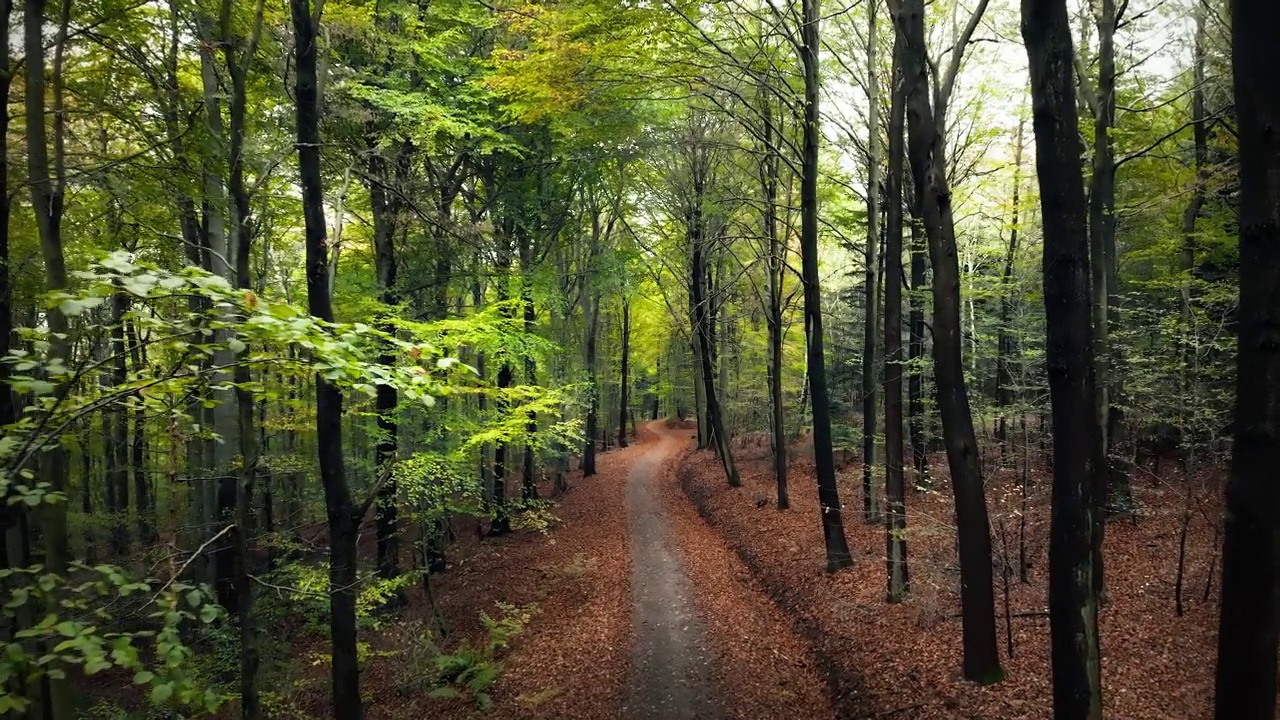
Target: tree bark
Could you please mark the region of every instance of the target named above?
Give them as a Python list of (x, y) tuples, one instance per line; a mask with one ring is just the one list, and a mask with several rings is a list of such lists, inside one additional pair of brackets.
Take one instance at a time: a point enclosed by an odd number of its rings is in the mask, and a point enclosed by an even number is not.
[(996, 635), (990, 530), (979, 457), (963, 369), (959, 287), (960, 277), (950, 192), (945, 175), (946, 161), (939, 142), (940, 132), (928, 95), (923, 0), (903, 0), (896, 22), (904, 44), (903, 60), (910, 163), (913, 179), (923, 194), (923, 211), (933, 268), (933, 343), (937, 398), (955, 498), (961, 572), (964, 661), (964, 677), (987, 685), (1001, 680), (1004, 674), (999, 662)]
[(1029, 59), (1037, 167), (1044, 224), (1043, 274), (1047, 331), (1046, 358), (1052, 403), (1054, 452), (1050, 557), (1050, 617), (1054, 716), (1063, 720), (1099, 720), (1102, 716), (1100, 661), (1098, 645), (1098, 586), (1094, 584), (1095, 534), (1100, 523), (1095, 495), (1106, 470), (1102, 429), (1097, 416), (1092, 315), (1091, 311), (1089, 242), (1079, 136), (1072, 68), (1073, 49), (1065, 0), (1022, 0), (1022, 31)]
[(786, 248), (779, 234), (777, 210), (780, 162), (778, 143), (781, 132), (780, 128), (775, 129), (772, 110), (773, 101), (767, 79), (761, 95), (764, 150), (761, 162), (761, 185), (763, 197), (764, 228), (767, 241), (768, 305), (766, 315), (769, 339), (768, 379), (770, 400), (770, 420), (777, 510), (789, 510), (787, 451), (782, 383), (783, 363), (783, 284), (786, 269), (785, 256)]
[[(342, 440), (342, 392), (336, 385), (316, 374), (316, 438), (329, 527), (330, 553), (329, 563), (330, 629), (332, 648), (332, 695), (336, 720), (360, 720), (364, 714), (359, 689), (356, 611), (357, 539), (360, 522), (347, 480)], [(295, 78), (296, 130), (305, 232), (306, 268), (309, 313), (321, 321), (333, 322), (332, 299), (328, 290), (328, 263), (319, 135), (320, 114), (317, 73), (319, 5), (313, 10), (310, 0), (289, 0), (295, 39)]]
[(626, 426), (629, 403), (629, 364), (631, 323), (630, 304), (628, 299), (624, 296), (622, 300), (622, 322), (620, 384), (618, 447), (623, 448), (627, 447), (627, 439)]
[(862, 355), (863, 445), (863, 521), (869, 524), (880, 523), (880, 509), (875, 480), (877, 459), (877, 420), (879, 412), (879, 393), (877, 381), (881, 276), (878, 252), (880, 241), (880, 209), (879, 205), (881, 152), (880, 145), (880, 124), (879, 67), (877, 57), (877, 10), (879, 2), (872, 0), (868, 5), (867, 63), (868, 126), (867, 181), (867, 231), (864, 282), (864, 345)]
[[(65, 196), (64, 129), (62, 90), (62, 60), (67, 39), (71, 0), (62, 1), (55, 45), (51, 80), (53, 84), (54, 166), (50, 168), (45, 106), (45, 0), (26, 0), (24, 7), (24, 41), (26, 72), (25, 109), (29, 191), (44, 263), (47, 291), (61, 291), (68, 287), (61, 226)], [(50, 501), (40, 506), (44, 553), (43, 565), (46, 572), (61, 574), (66, 571), (69, 557), (66, 504)], [(69, 473), (67, 451), (56, 443), (41, 459), (38, 469), (50, 492), (65, 492)], [(68, 720), (73, 716), (72, 695), (65, 681), (46, 678), (43, 684), (43, 704), (48, 720)], [(69, 361), (68, 320), (56, 305), (47, 309), (49, 336), (48, 360)], [(64, 382), (55, 392), (62, 397), (72, 389)], [(53, 599), (50, 611), (59, 612), (58, 603)]]
[(903, 187), (905, 143), (905, 88), (902, 82), (902, 41), (895, 33), (888, 140), (888, 161), (885, 198), (886, 206), (884, 375), (885, 411), (886, 527), (888, 602), (898, 602), (904, 599), (909, 589), (909, 573), (907, 560), (902, 385), (902, 320)]
[(812, 406), (815, 465), (828, 573), (853, 565), (842, 521), (842, 513), (836, 481), (831, 431), (830, 406), (826, 380), (821, 307), (821, 293), (818, 266), (818, 201), (817, 184), (819, 169), (820, 116), (819, 111), (819, 48), (820, 0), (802, 0), (801, 57), (804, 81), (802, 174), (801, 183), (801, 251), (808, 375)]
[(1280, 634), (1280, 487), (1274, 477), (1280, 462), (1280, 261), (1280, 139), (1274, 129), (1280, 125), (1280, 75), (1274, 71), (1275, 41), (1280, 35), (1280, 6), (1269, 0), (1237, 0), (1232, 6), (1232, 60), (1239, 141), (1240, 191), (1240, 297), (1236, 315), (1239, 329), (1236, 383), (1235, 439), (1226, 496), (1215, 711), (1217, 720), (1262, 720), (1274, 716), (1276, 701), (1277, 641)]
[[(383, 384), (376, 387), (375, 410), (377, 416), (378, 438), (375, 449), (375, 466), (384, 483), (380, 490), (375, 509), (376, 557), (379, 577), (387, 581), (399, 576), (398, 489), (393, 470), (398, 450), (398, 392), (393, 386)], [(399, 302), (396, 285), (398, 269), (394, 242), (400, 201), (389, 199), (385, 185), (391, 181), (391, 173), (386, 159), (374, 146), (371, 127), (368, 154), (369, 188), (373, 229), (375, 271), (386, 316), (379, 328), (384, 332), (394, 335), (395, 327), (391, 321), (392, 307)], [(379, 356), (380, 365), (393, 366), (396, 360), (391, 348), (387, 347)]]
[(913, 183), (910, 206), (911, 260), (911, 289), (912, 299), (909, 319), (908, 374), (908, 410), (910, 443), (914, 472), (914, 482), (917, 489), (929, 490), (933, 487), (929, 471), (924, 398), (924, 379), (925, 369), (924, 350), (927, 256), (927, 248), (923, 230), (923, 220), (920, 216), (922, 202), (917, 185)]
[(1014, 305), (1012, 285), (1018, 249), (1019, 234), (1020, 188), (1023, 152), (1023, 133), (1024, 123), (1020, 121), (1016, 135), (1014, 151), (1014, 181), (1009, 238), (1001, 280), (1000, 319), (997, 347), (997, 390), (996, 395), (998, 414), (996, 434), (1001, 447), (1001, 462), (1008, 460), (1008, 411), (1014, 400), (1013, 367), (1016, 348), (1012, 324), (1012, 313)]

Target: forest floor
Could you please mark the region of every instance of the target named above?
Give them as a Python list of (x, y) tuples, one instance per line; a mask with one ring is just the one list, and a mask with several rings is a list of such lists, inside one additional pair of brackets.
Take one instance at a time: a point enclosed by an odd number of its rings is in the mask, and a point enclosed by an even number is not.
[[(813, 462), (798, 458), (791, 466), (789, 512), (774, 510), (775, 489), (768, 441), (739, 444), (736, 455), (744, 487), (729, 489), (717, 458), (709, 452), (690, 452), (680, 462), (679, 478), (690, 502), (731, 546), (810, 643), (823, 667), (839, 718), (1041, 720), (1052, 716), (1047, 603), (1047, 550), (1050, 474), (1032, 462), (1025, 503), (1017, 471), (988, 460), (987, 490), (993, 536), (998, 633), (1005, 681), (983, 688), (961, 678), (958, 564), (955, 559), (953, 507), (944, 456), (934, 457), (935, 492), (908, 491), (908, 547), (912, 588), (908, 600), (892, 606), (886, 602), (885, 527), (863, 522), (862, 466), (853, 462), (838, 473), (846, 533), (857, 562), (852, 569), (826, 575)], [(1107, 523), (1104, 550), (1108, 601), (1099, 614), (1105, 715), (1122, 720), (1197, 720), (1211, 717), (1217, 614), (1216, 560), (1220, 543), (1215, 526), (1218, 476), (1208, 467), (1189, 492), (1181, 477), (1138, 471), (1133, 482), (1139, 513)], [(1174, 608), (1183, 520), (1186, 526), (1181, 616)], [(1019, 566), (1026, 555), (1026, 583), (1020, 581)]]
[[(857, 564), (834, 575), (825, 573), (813, 466), (801, 449), (791, 464), (791, 511), (776, 511), (768, 443), (749, 437), (736, 448), (744, 487), (730, 489), (715, 454), (695, 451), (691, 426), (645, 424), (633, 446), (599, 454), (597, 476), (569, 475), (569, 490), (555, 500), (551, 527), (486, 538), (478, 521), (457, 521), (447, 571), (432, 578), (435, 611), (420, 587), (411, 590), (408, 604), (363, 633), (362, 690), (369, 718), (425, 720), (474, 717), (498, 720), (682, 718), (760, 720), (783, 718), (1040, 720), (1051, 716), (1046, 601), (1049, 478), (1043, 470), (1030, 472), (1025, 501), (1016, 472), (992, 462), (987, 484), (995, 549), (997, 608), (1005, 682), (982, 688), (960, 678), (961, 636), (951, 499), (941, 455), (932, 469), (940, 492), (908, 491), (911, 597), (896, 606), (885, 603), (884, 526), (862, 523), (861, 467), (852, 463), (839, 472), (845, 527)], [(1108, 524), (1105, 550), (1109, 601), (1101, 614), (1105, 707), (1109, 718), (1191, 720), (1210, 717), (1216, 614), (1214, 506), (1208, 478), (1189, 494), (1181, 480), (1162, 481), (1147, 473), (1134, 482), (1140, 515)], [(267, 668), (272, 717), (322, 718), (330, 712), (325, 634), (312, 629), (301, 643), (290, 640), (288, 666)], [(478, 656), (485, 671), (502, 670), (480, 693), (433, 697), (439, 653)], [(520, 618), (509, 643), (489, 649), (494, 627), (481, 618)], [(1187, 519), (1181, 616), (1174, 611), (1174, 588), (1183, 518)], [(1025, 555), (1026, 583), (1018, 577)], [(450, 632), (439, 640), (441, 620)]]
[[(809, 648), (729, 545), (701, 519), (681, 490), (675, 464), (689, 452), (693, 430), (654, 422), (643, 426), (633, 446), (597, 455), (598, 475), (584, 479), (576, 472), (551, 512), (557, 517), (548, 532), (520, 531), (499, 538), (480, 537), (478, 525), (449, 548), (449, 570), (435, 577), (433, 596), (450, 633), (447, 640), (432, 647), (422, 639), (437, 633), (429, 604), (419, 588), (410, 593), (410, 604), (376, 630), (360, 635), (370, 645), (361, 685), (369, 718), (429, 720), (436, 718), (611, 720), (619, 718), (711, 719), (804, 717), (818, 719), (835, 717), (819, 667)], [(500, 617), (499, 603), (530, 612), (527, 626), (496, 654), (503, 670), (488, 692), (493, 707), (483, 710), (474, 697), (430, 698), (431, 657), (440, 650), (457, 654), (459, 646), (483, 647), (487, 634), (479, 613)], [(288, 704), (302, 716), (324, 716), (329, 698), (324, 665), (309, 668), (288, 695)]]

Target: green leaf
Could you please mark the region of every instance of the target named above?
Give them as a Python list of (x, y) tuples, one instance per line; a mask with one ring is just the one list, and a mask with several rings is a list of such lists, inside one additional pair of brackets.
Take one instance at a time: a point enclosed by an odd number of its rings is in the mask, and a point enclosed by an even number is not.
[(200, 619), (204, 624), (208, 624), (214, 621), (218, 616), (218, 607), (213, 604), (207, 604), (200, 610)]
[(165, 704), (172, 696), (174, 692), (174, 687), (172, 683), (162, 683), (154, 686), (150, 694), (150, 698), (153, 703), (160, 705)]
[(154, 673), (144, 670), (136, 673), (133, 679), (134, 684), (144, 684), (152, 682), (155, 677)]
[(233, 338), (228, 341), (228, 347), (232, 353), (237, 354), (243, 353), (246, 348), (246, 344), (238, 338)]

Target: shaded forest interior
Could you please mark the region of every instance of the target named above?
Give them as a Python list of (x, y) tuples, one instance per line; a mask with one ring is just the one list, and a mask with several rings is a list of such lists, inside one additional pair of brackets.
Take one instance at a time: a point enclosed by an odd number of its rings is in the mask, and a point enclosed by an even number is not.
[[(60, 720), (83, 717), (632, 717), (657, 699), (638, 577), (683, 588), (663, 619), (696, 627), (710, 653), (686, 689), (730, 717), (1058, 717), (1274, 719), (1280, 628), (1280, 194), (1280, 7), (1271, 0), (820, 0), (700, 3), (681, 0), (245, 0), (26, 0), (4, 3), (0, 184), (0, 715)], [(672, 694), (673, 718), (694, 711)]]

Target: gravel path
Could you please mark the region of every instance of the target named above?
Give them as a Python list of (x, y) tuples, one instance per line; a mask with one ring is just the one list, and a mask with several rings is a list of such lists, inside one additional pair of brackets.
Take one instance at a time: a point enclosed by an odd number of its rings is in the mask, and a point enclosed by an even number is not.
[(632, 468), (628, 480), (626, 503), (631, 527), (632, 553), (632, 626), (635, 640), (632, 651), (632, 664), (627, 691), (626, 717), (635, 720), (658, 718), (665, 720), (718, 718), (712, 687), (712, 658), (694, 599), (694, 591), (672, 537), (669, 518), (661, 500), (657, 485), (668, 461), (682, 445), (675, 434), (657, 422), (648, 426), (660, 438)]

